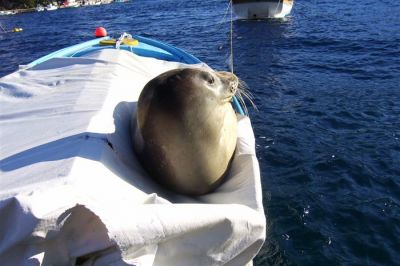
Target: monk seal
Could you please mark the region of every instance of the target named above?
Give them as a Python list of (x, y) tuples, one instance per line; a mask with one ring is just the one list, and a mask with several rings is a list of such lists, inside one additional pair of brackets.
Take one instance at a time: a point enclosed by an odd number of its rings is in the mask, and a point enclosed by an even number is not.
[(136, 115), (132, 117), (135, 130), (133, 137), (134, 149), (139, 160), (148, 174), (164, 186), (178, 193), (192, 196), (203, 195), (215, 189), (222, 181), (226, 174), (235, 150), (237, 137), (237, 118), (230, 101), (238, 89), (239, 80), (235, 75), (229, 72), (216, 72), (207, 68), (183, 68), (168, 71), (149, 81), (142, 90), (138, 100)]

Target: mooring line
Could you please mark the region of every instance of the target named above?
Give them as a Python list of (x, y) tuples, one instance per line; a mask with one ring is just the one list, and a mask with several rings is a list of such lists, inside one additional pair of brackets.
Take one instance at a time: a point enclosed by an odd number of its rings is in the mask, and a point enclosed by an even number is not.
[(233, 5), (232, 0), (230, 0), (231, 17), (230, 22), (230, 69), (233, 74), (234, 73), (233, 60)]

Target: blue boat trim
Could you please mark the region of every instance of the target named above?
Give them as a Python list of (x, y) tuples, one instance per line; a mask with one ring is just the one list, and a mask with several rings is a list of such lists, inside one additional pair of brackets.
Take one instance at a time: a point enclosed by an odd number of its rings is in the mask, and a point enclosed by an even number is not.
[(59, 57), (73, 57), (71, 56), (79, 51), (87, 49), (93, 46), (98, 45), (100, 41), (105, 39), (109, 39), (109, 37), (104, 37), (102, 38), (95, 39), (88, 41), (59, 50), (42, 57), (32, 62), (27, 65), (27, 68), (31, 68), (52, 58)]
[[(198, 58), (180, 49), (165, 43), (141, 36), (135, 35), (134, 38), (138, 40), (139, 44), (136, 46), (121, 45), (120, 49), (126, 50), (141, 56), (154, 58), (167, 61), (175, 61), (190, 64), (196, 64), (203, 63)], [(110, 37), (104, 37), (91, 40), (56, 51), (38, 59), (28, 64), (26, 68), (31, 68), (52, 58), (59, 57), (80, 57), (97, 50), (108, 49), (111, 47), (98, 45), (100, 41), (110, 39)], [(236, 112), (245, 116), (243, 109), (236, 96), (233, 97), (232, 105)]]
[(202, 63), (199, 59), (192, 55), (180, 49), (162, 42), (140, 36), (134, 36), (139, 42), (140, 43), (141, 42), (149, 44), (149, 45), (157, 47), (170, 53), (177, 56), (178, 61), (181, 62), (189, 64), (195, 64)]
[(235, 111), (240, 114), (242, 115), (246, 115), (244, 111), (242, 106), (238, 100), (236, 96), (235, 95), (232, 99), (232, 105)]

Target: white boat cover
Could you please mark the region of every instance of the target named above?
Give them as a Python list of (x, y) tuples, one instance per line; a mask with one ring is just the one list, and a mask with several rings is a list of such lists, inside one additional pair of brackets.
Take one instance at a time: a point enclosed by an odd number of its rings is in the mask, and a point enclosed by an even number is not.
[(180, 196), (164, 190), (151, 180), (139, 165), (132, 150), (130, 135), (130, 121), (141, 89), (152, 78), (165, 71), (186, 65), (137, 56), (129, 52), (109, 49), (93, 53), (83, 58), (55, 58), (28, 70), (21, 70), (0, 79), (0, 137), (1, 141), (0, 160), (0, 265), (143, 265), (247, 265), (257, 253), (265, 240), (266, 223), (263, 209), (259, 167), (255, 152), (255, 141), (249, 117), (239, 117), (237, 149), (228, 178), (214, 193), (195, 198)]

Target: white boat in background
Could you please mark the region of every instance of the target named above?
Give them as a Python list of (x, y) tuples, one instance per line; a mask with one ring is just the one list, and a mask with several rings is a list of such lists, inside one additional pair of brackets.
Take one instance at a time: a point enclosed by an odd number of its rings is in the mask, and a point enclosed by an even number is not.
[(38, 12), (40, 12), (45, 10), (45, 8), (43, 6), (39, 5), (34, 9)]
[(293, 6), (293, 0), (232, 0), (232, 4), (233, 8), (235, 14), (238, 19), (252, 19), (275, 18), (282, 18), (286, 16), (290, 13)]
[(16, 14), (16, 11), (11, 11), (7, 10), (5, 11), (0, 11), (0, 15), (12, 15)]
[(79, 7), (81, 5), (80, 2), (78, 2), (74, 0), (65, 0), (62, 5), (62, 7)]
[(58, 8), (56, 5), (50, 4), (49, 5), (45, 7), (46, 12), (47, 11), (51, 11), (59, 9)]

